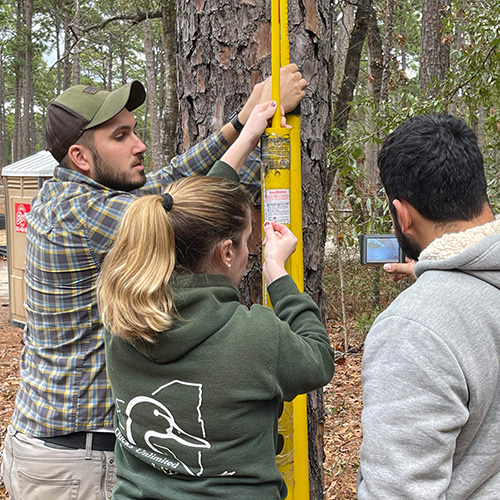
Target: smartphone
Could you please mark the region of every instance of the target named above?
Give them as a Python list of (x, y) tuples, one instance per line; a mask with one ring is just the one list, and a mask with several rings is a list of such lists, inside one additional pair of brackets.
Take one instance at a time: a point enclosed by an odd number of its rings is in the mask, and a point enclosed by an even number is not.
[(391, 234), (371, 234), (367, 235), (360, 235), (360, 250), (361, 264), (366, 265), (374, 265), (379, 264), (405, 262), (405, 256), (399, 245), (396, 236)]

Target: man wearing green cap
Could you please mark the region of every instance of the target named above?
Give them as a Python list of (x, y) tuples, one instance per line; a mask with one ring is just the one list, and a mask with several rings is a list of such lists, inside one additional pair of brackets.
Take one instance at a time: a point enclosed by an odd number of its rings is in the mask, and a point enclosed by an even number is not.
[[(134, 81), (112, 92), (81, 85), (69, 88), (49, 105), (46, 128), (47, 148), (60, 163), (50, 181), (46, 182), (33, 201), (28, 223), (26, 258), (27, 320), (20, 363), (21, 379), (12, 421), (6, 436), (2, 464), (2, 475), (12, 500), (48, 499), (100, 500), (110, 497), (115, 478), (114, 463), (113, 405), (106, 373), (103, 329), (98, 313), (95, 286), (102, 263), (113, 242), (114, 234), (124, 212), (137, 195), (161, 193), (168, 184), (183, 176), (206, 173), (236, 139), (255, 106), (270, 99), (270, 79), (255, 86), (243, 108), (232, 116), (231, 121), (201, 143), (171, 161), (167, 167), (145, 175), (143, 161), (145, 146), (135, 132), (136, 122), (131, 112), (145, 101), (145, 90), (141, 83)], [(282, 104), (286, 111), (292, 110), (304, 96), (305, 81), (294, 64), (282, 69)], [(253, 167), (247, 175), (256, 176)]]

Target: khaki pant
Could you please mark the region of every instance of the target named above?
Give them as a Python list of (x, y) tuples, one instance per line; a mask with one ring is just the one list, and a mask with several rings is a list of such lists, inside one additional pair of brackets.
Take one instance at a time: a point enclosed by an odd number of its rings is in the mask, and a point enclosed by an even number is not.
[(1, 471), (3, 480), (11, 500), (109, 500), (112, 495), (112, 489), (116, 481), (114, 458), (114, 452), (79, 449), (69, 449), (50, 444), (49, 446), (43, 441), (18, 432), (9, 426), (5, 440)]

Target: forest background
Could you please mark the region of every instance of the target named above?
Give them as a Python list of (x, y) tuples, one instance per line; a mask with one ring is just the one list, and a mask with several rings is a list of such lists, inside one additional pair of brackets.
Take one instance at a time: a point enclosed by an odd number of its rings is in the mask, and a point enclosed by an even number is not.
[[(465, 120), (477, 133), (486, 165), (489, 194), (495, 213), (499, 211), (500, 73), (500, 0), (288, 0), (291, 60), (297, 64), (309, 83), (301, 109), (305, 289), (321, 306), (336, 345), (338, 366), (353, 358), (359, 360), (363, 339), (376, 315), (408, 284), (393, 284), (379, 269), (359, 266), (358, 236), (362, 233), (392, 231), (387, 204), (377, 177), (376, 158), (382, 141), (399, 123), (419, 113), (450, 113)], [(248, 95), (253, 85), (270, 74), (270, 0), (43, 0), (0, 0), (0, 163), (2, 167), (44, 149), (43, 129), (48, 102), (69, 86), (80, 83), (111, 90), (135, 78), (146, 84), (148, 95), (146, 103), (137, 111), (138, 133), (148, 146), (146, 161), (152, 170), (221, 126)], [(324, 468), (323, 433), (326, 424), (323, 392), (308, 395), (310, 430), (311, 499), (324, 498), (325, 473), (329, 485), (345, 468), (340, 459)], [(245, 302), (261, 300), (260, 249), (260, 226), (257, 222), (250, 267), (241, 290)], [(331, 415), (341, 414), (344, 408), (335, 402), (326, 407)], [(355, 459), (348, 467), (354, 477), (357, 465)], [(256, 208), (255, 222), (261, 220)]]

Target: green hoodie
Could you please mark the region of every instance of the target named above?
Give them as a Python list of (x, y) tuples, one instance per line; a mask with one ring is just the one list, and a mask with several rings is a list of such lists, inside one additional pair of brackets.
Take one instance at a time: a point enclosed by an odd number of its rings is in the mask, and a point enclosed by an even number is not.
[(267, 288), (275, 310), (258, 305), (248, 308), (240, 304), (238, 291), (227, 277), (220, 275), (177, 276), (173, 281), (174, 301), (180, 317), (171, 329), (160, 334), (155, 344), (131, 344), (108, 333), (106, 337), (107, 366), (116, 406), (115, 426), (117, 436), (116, 457), (118, 481), (112, 497), (116, 500), (135, 498), (185, 500), (201, 498), (259, 500), (284, 499), (288, 491), (276, 464), (277, 425), (280, 403), (322, 386), (330, 381), (334, 373), (333, 353), (316, 304), (308, 295), (300, 293), (290, 276), (281, 277)]

